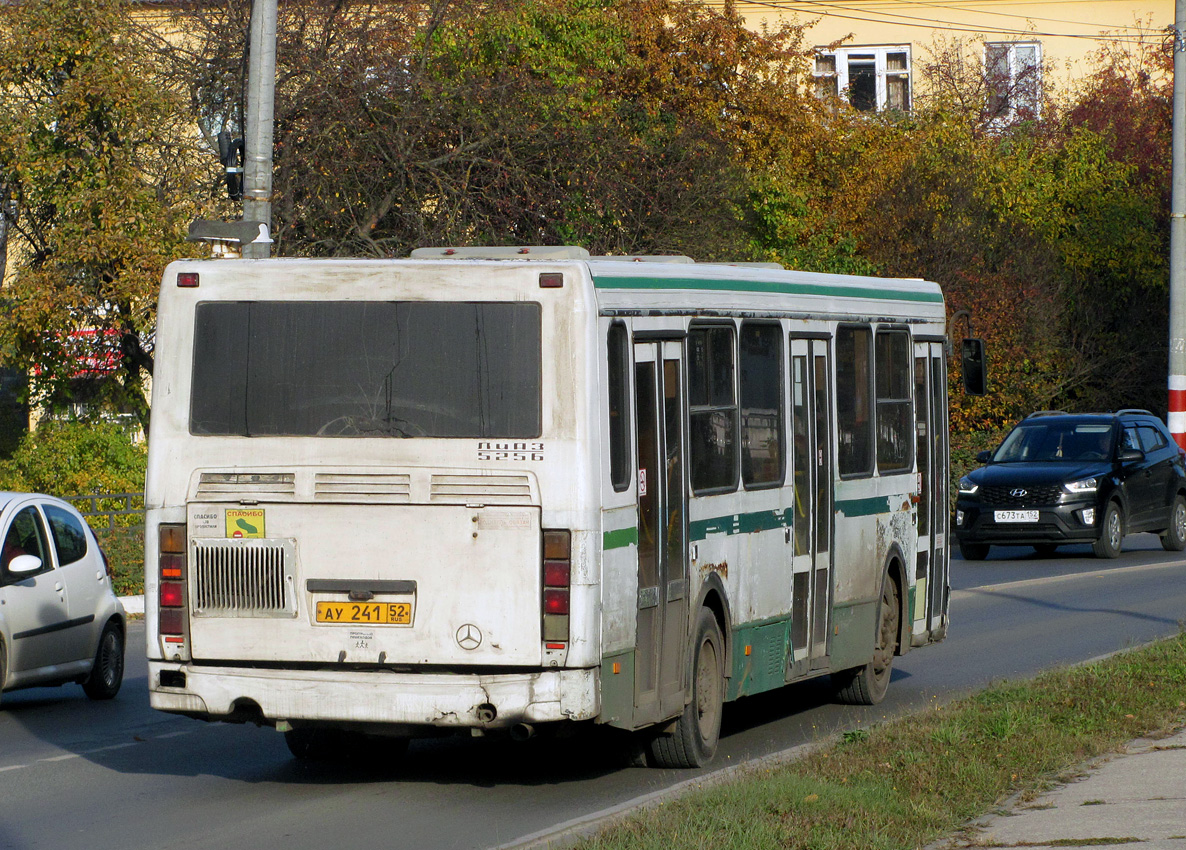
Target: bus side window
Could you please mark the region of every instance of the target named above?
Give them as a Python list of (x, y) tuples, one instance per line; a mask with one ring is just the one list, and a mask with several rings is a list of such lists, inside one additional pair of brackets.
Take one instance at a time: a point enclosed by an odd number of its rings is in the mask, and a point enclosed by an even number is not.
[(909, 333), (904, 330), (878, 330), (876, 337), (876, 362), (877, 465), (880, 473), (910, 471), (913, 463), (914, 428), (911, 397), (911, 349)]
[(691, 483), (693, 492), (724, 491), (736, 488), (738, 473), (737, 441), (738, 415), (734, 376), (734, 330), (732, 326), (718, 325), (690, 328), (688, 360)]
[(872, 332), (868, 326), (842, 326), (837, 329), (836, 346), (836, 394), (838, 437), (838, 467), (841, 476), (870, 475), (873, 470), (873, 429), (872, 358), (871, 354)]
[(745, 323), (741, 328), (739, 365), (740, 371), (742, 477), (747, 488), (782, 484), (783, 478), (784, 436), (782, 394), (782, 339), (780, 326), (773, 324)]
[(621, 323), (615, 323), (610, 326), (607, 339), (608, 373), (608, 394), (610, 477), (614, 490), (620, 492), (629, 488), (631, 473), (631, 457), (629, 441), (629, 345), (626, 327)]

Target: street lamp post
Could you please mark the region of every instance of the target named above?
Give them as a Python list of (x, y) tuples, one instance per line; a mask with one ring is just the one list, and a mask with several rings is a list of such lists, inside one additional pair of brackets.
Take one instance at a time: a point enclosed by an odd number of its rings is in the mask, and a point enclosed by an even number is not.
[[(271, 231), (274, 98), (276, 67), (277, 0), (254, 0), (252, 9), (246, 121), (245, 125), (243, 192), (244, 201), (243, 218), (248, 221), (262, 222)], [(244, 258), (268, 258), (270, 251), (270, 242), (257, 241), (242, 245)]]

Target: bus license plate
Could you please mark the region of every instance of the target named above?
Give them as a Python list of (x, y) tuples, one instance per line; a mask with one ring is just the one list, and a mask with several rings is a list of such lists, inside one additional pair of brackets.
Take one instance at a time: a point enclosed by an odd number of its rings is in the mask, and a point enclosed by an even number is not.
[(1039, 518), (1039, 511), (1035, 510), (999, 510), (994, 512), (994, 520), (998, 523), (1025, 523), (1038, 522)]
[(377, 625), (409, 625), (412, 621), (413, 606), (411, 602), (317, 602), (315, 618), (317, 623), (365, 624)]

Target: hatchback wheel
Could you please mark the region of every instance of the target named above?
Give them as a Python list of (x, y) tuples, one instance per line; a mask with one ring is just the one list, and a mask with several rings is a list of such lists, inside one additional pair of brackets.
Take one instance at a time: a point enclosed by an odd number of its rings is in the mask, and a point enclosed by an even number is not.
[(124, 668), (124, 634), (116, 622), (108, 622), (100, 638), (94, 663), (90, 674), (83, 683), (83, 688), (88, 697), (94, 700), (106, 700), (115, 697), (121, 687)]
[(1119, 505), (1113, 501), (1108, 504), (1102, 521), (1100, 538), (1093, 543), (1093, 549), (1096, 556), (1102, 558), (1116, 558), (1120, 554), (1124, 535), (1123, 528), (1123, 517)]
[(1175, 499), (1171, 508), (1170, 525), (1160, 536), (1163, 548), (1168, 551), (1182, 551), (1186, 546), (1186, 499), (1179, 495)]

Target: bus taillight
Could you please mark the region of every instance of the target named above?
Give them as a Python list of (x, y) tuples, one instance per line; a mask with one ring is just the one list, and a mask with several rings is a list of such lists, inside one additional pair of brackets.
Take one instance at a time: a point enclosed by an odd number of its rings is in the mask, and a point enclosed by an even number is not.
[(571, 572), (571, 533), (566, 530), (543, 530), (543, 556), (542, 573), (543, 595), (542, 602), (543, 638), (545, 642), (567, 642), (569, 637), (570, 584)]
[(161, 524), (158, 531), (159, 549), (159, 632), (169, 642), (178, 642), (185, 635), (185, 620), (184, 616), (186, 567), (185, 549), (186, 529), (185, 524)]

